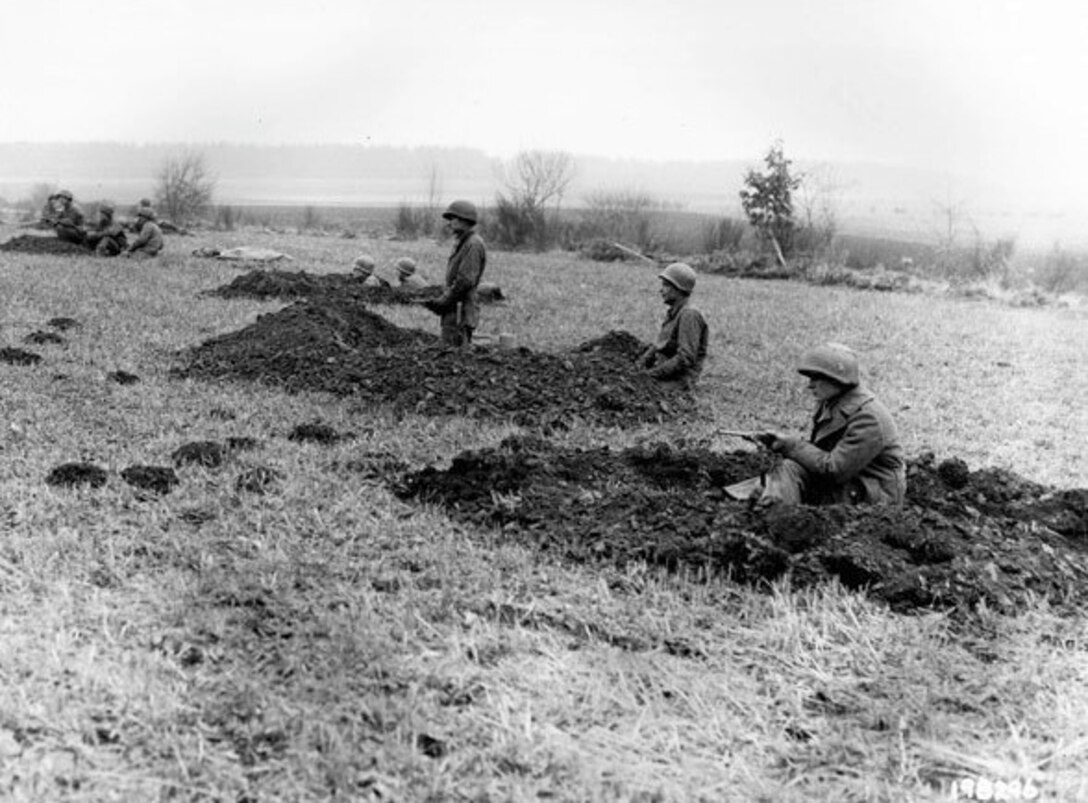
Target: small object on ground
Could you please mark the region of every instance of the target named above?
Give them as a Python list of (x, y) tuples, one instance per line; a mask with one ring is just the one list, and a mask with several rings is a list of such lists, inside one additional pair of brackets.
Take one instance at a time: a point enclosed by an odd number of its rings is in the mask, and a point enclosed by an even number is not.
[(330, 425), (318, 422), (302, 424), (295, 427), (288, 436), (288, 440), (303, 442), (313, 442), (325, 445), (331, 445), (338, 442), (342, 436)]
[(959, 458), (954, 457), (945, 460), (940, 463), (937, 468), (937, 473), (941, 480), (950, 488), (956, 490), (963, 488), (969, 483), (969, 470), (966, 462)]
[(263, 466), (256, 466), (244, 472), (238, 476), (235, 485), (237, 491), (259, 494), (263, 494), (273, 489), (282, 476), (279, 471)]
[(55, 317), (50, 319), (46, 322), (48, 326), (62, 331), (66, 331), (72, 329), (81, 328), (80, 322), (75, 319), (68, 317)]
[(104, 485), (107, 479), (107, 474), (105, 470), (94, 464), (83, 462), (71, 462), (54, 467), (46, 477), (46, 483), (53, 486), (72, 487), (83, 485), (98, 488)]
[(222, 444), (214, 441), (198, 441), (184, 444), (171, 454), (171, 458), (176, 466), (188, 464), (195, 464), (207, 468), (216, 468), (222, 465), (225, 459), (227, 451)]
[(107, 380), (114, 382), (121, 385), (129, 385), (138, 383), (140, 379), (138, 375), (122, 370), (117, 370), (106, 375)]
[(66, 339), (57, 333), (40, 330), (35, 330), (23, 338), (23, 342), (35, 345), (58, 344), (62, 344), (66, 343)]
[(12, 347), (0, 348), (0, 361), (13, 365), (25, 366), (34, 365), (41, 361), (41, 355), (34, 352)]
[(493, 303), (505, 300), (507, 298), (499, 285), (488, 282), (481, 282), (477, 287), (477, 300), (483, 303)]
[(121, 471), (121, 477), (129, 484), (142, 490), (154, 492), (160, 494), (167, 494), (180, 482), (175, 470), (169, 467), (142, 465), (132, 465)]
[(227, 449), (233, 452), (242, 451), (246, 451), (254, 449), (259, 445), (259, 441), (255, 438), (248, 436), (231, 436), (226, 439), (226, 445)]

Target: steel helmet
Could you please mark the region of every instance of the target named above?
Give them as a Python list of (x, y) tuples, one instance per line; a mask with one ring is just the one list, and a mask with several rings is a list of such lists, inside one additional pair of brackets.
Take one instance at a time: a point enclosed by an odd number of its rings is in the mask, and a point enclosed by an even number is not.
[(142, 205), (137, 208), (136, 213), (137, 218), (146, 218), (153, 221), (156, 217), (154, 210), (149, 206), (144, 206)]
[(445, 220), (454, 217), (459, 218), (473, 224), (477, 223), (478, 217), (476, 206), (468, 200), (456, 200), (451, 202), (442, 216)]
[(56, 193), (54, 197), (59, 198), (65, 199), (69, 201), (74, 201), (74, 196), (70, 191), (66, 189), (62, 189)]
[(680, 262), (670, 264), (659, 274), (659, 278), (668, 283), (684, 294), (689, 294), (693, 291), (696, 281), (696, 273), (690, 265)]
[(797, 371), (805, 376), (829, 379), (843, 386), (856, 386), (859, 382), (859, 366), (857, 358), (853, 351), (843, 345), (835, 343), (828, 343), (810, 348), (804, 353), (798, 365)]
[(406, 276), (413, 274), (417, 268), (416, 263), (412, 258), (402, 257), (396, 261), (396, 268), (399, 274)]
[(374, 271), (376, 264), (375, 260), (371, 256), (363, 254), (358, 257), (354, 260), (354, 271), (359, 274), (370, 275)]
[(98, 209), (101, 214), (111, 216), (115, 213), (115, 207), (113, 203), (109, 201), (103, 201), (99, 203)]

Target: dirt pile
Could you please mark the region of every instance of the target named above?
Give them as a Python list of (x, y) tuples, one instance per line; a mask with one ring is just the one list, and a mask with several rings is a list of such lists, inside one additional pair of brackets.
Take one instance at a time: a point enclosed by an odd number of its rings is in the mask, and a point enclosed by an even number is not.
[(353, 274), (311, 274), (304, 271), (260, 270), (251, 271), (237, 277), (228, 284), (205, 292), (204, 295), (229, 299), (238, 298), (268, 299), (273, 298), (287, 299), (308, 298), (348, 298), (357, 303), (380, 305), (410, 304), (429, 298), (437, 298), (444, 289), (439, 286), (429, 286), (417, 289), (407, 289), (385, 285), (366, 284), (366, 280)]
[(646, 562), (671, 568), (709, 569), (755, 585), (789, 573), (793, 583), (801, 587), (834, 578), (851, 588), (864, 590), (898, 610), (941, 608), (968, 610), (980, 603), (1010, 612), (1041, 596), (1058, 606), (1088, 603), (1088, 489), (1056, 491), (992, 468), (968, 473), (964, 484), (952, 489), (942, 477), (954, 474), (927, 455), (910, 462), (909, 503), (901, 510), (843, 506), (758, 509), (725, 498), (721, 486), (753, 475), (769, 465), (770, 456), (759, 452), (712, 453), (706, 447), (659, 444), (623, 450), (561, 450), (538, 438), (509, 438), (496, 448), (461, 453), (445, 471), (430, 467), (390, 481), (401, 498), (442, 505), (454, 519), (500, 528), (511, 538), (577, 562)]
[(0, 251), (31, 254), (60, 255), (70, 256), (79, 255), (85, 256), (92, 253), (89, 249), (74, 243), (63, 241), (55, 237), (23, 234), (11, 238), (0, 245)]
[(507, 349), (479, 347), (461, 350), (444, 347), (433, 334), (399, 327), (345, 298), (298, 302), (278, 312), (265, 315), (243, 330), (209, 340), (184, 355), (185, 365), (175, 370), (175, 376), (203, 379), (235, 379), (260, 381), (292, 391), (325, 391), (424, 415), (462, 415), (478, 418), (504, 418), (526, 426), (567, 426), (574, 417), (609, 426), (627, 426), (685, 412), (693, 402), (635, 370), (628, 355), (637, 339), (625, 333), (613, 333), (567, 354), (538, 353), (527, 348)]

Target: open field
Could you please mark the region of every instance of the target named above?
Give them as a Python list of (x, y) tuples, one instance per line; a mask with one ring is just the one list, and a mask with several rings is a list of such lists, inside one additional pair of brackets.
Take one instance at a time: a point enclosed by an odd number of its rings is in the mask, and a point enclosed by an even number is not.
[[(1054, 801), (1088, 799), (1088, 628), (1083, 617), (1060, 616), (1042, 604), (1013, 617), (982, 610), (967, 622), (937, 613), (903, 617), (834, 585), (813, 590), (763, 589), (648, 569), (561, 565), (490, 530), (450, 521), (439, 508), (409, 505), (357, 466), (369, 456), (391, 455), (411, 466), (445, 465), (462, 450), (494, 445), (518, 429), (506, 422), (416, 416), (320, 394), (291, 395), (260, 386), (172, 380), (178, 350), (241, 328), (281, 303), (197, 297), (239, 275), (237, 265), (189, 256), (195, 247), (257, 245), (291, 254), (288, 270), (344, 273), (357, 253), (370, 252), (384, 272), (396, 256), (413, 256), (432, 279), (442, 276), (445, 245), (237, 231), (168, 238), (166, 255), (149, 262), (0, 253), (0, 345), (40, 352), (37, 366), (1, 365), (0, 480), (0, 797), (16, 800), (469, 800), (672, 801), (947, 800), (979, 778)], [(835, 339), (859, 349), (872, 386), (897, 417), (907, 452), (961, 457), (972, 467), (999, 466), (1061, 489), (1087, 487), (1088, 313), (1082, 308), (1013, 309), (993, 303), (704, 276), (695, 295), (712, 328), (711, 355), (694, 419), (623, 430), (578, 426), (548, 435), (568, 446), (624, 446), (650, 439), (708, 438), (717, 427), (804, 430), (810, 401), (791, 365), (807, 344)], [(511, 301), (483, 309), (482, 334), (512, 333), (519, 345), (556, 352), (618, 328), (650, 339), (662, 312), (654, 268), (594, 263), (565, 254), (492, 253), (487, 278), (500, 284)], [(174, 493), (150, 498), (119, 479), (132, 464), (167, 465), (181, 444), (234, 437), (258, 442), (219, 469), (182, 466)], [(55, 489), (43, 481), (55, 465), (89, 461), (109, 470), (102, 488)], [(321, 421), (355, 436), (327, 447), (288, 439), (296, 424)], [(62, 344), (28, 345), (22, 339), (58, 315), (79, 321)], [(437, 331), (434, 317), (415, 307), (379, 308), (392, 323)], [(246, 493), (235, 481), (256, 466), (272, 468), (281, 478), (267, 493)], [(140, 377), (133, 385), (108, 380), (116, 370)]]

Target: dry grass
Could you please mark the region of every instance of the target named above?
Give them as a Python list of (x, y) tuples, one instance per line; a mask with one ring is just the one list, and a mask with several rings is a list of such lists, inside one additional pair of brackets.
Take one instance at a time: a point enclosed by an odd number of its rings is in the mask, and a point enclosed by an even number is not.
[[(54, 315), (82, 321), (65, 346), (34, 347), (45, 359), (34, 369), (0, 365), (0, 527), (0, 797), (16, 800), (830, 800), (939, 800), (955, 779), (1031, 780), (1052, 800), (1088, 798), (1082, 767), (1088, 759), (1088, 627), (1038, 608), (1013, 619), (983, 613), (964, 630), (940, 616), (899, 617), (836, 586), (797, 594), (782, 587), (761, 591), (647, 571), (561, 566), (503, 542), (502, 534), (454, 525), (436, 510), (408, 507), (350, 464), (366, 452), (393, 452), (413, 466), (444, 462), (461, 450), (496, 443), (512, 430), (502, 425), (406, 417), (320, 396), (288, 396), (258, 387), (175, 383), (166, 376), (173, 350), (240, 327), (276, 304), (196, 298), (237, 275), (238, 267), (184, 255), (197, 245), (266, 245), (297, 257), (290, 269), (345, 271), (355, 253), (370, 251), (384, 264), (405, 253), (433, 277), (440, 276), (444, 250), (430, 244), (239, 234), (169, 240), (167, 258), (147, 264), (0, 254), (0, 322), (5, 346)], [(1084, 487), (1086, 320), (1078, 310), (1021, 310), (992, 304), (703, 277), (696, 300), (711, 321), (713, 355), (694, 432), (709, 437), (716, 425), (804, 427), (808, 404), (789, 365), (808, 342), (834, 338), (860, 347), (874, 386), (896, 412), (911, 454), (927, 448), (1067, 487)], [(661, 312), (653, 269), (582, 262), (566, 255), (494, 255), (490, 273), (513, 301), (484, 310), (484, 333), (507, 331), (534, 348), (564, 348), (618, 327), (649, 337)], [(251, 436), (260, 444), (217, 470), (182, 468), (179, 489), (163, 499), (144, 500), (117, 475), (133, 462), (164, 465), (181, 442)], [(110, 480), (99, 490), (56, 491), (42, 481), (54, 465), (79, 458), (107, 467)], [(358, 437), (327, 448), (286, 439), (293, 425), (321, 419)], [(580, 429), (562, 436), (576, 445), (685, 435), (671, 424), (630, 433)], [(233, 480), (253, 465), (274, 468), (284, 479), (265, 496), (237, 492)], [(396, 323), (435, 328), (433, 317), (399, 307), (388, 312)], [(134, 387), (107, 383), (105, 374), (120, 367), (142, 377)]]

